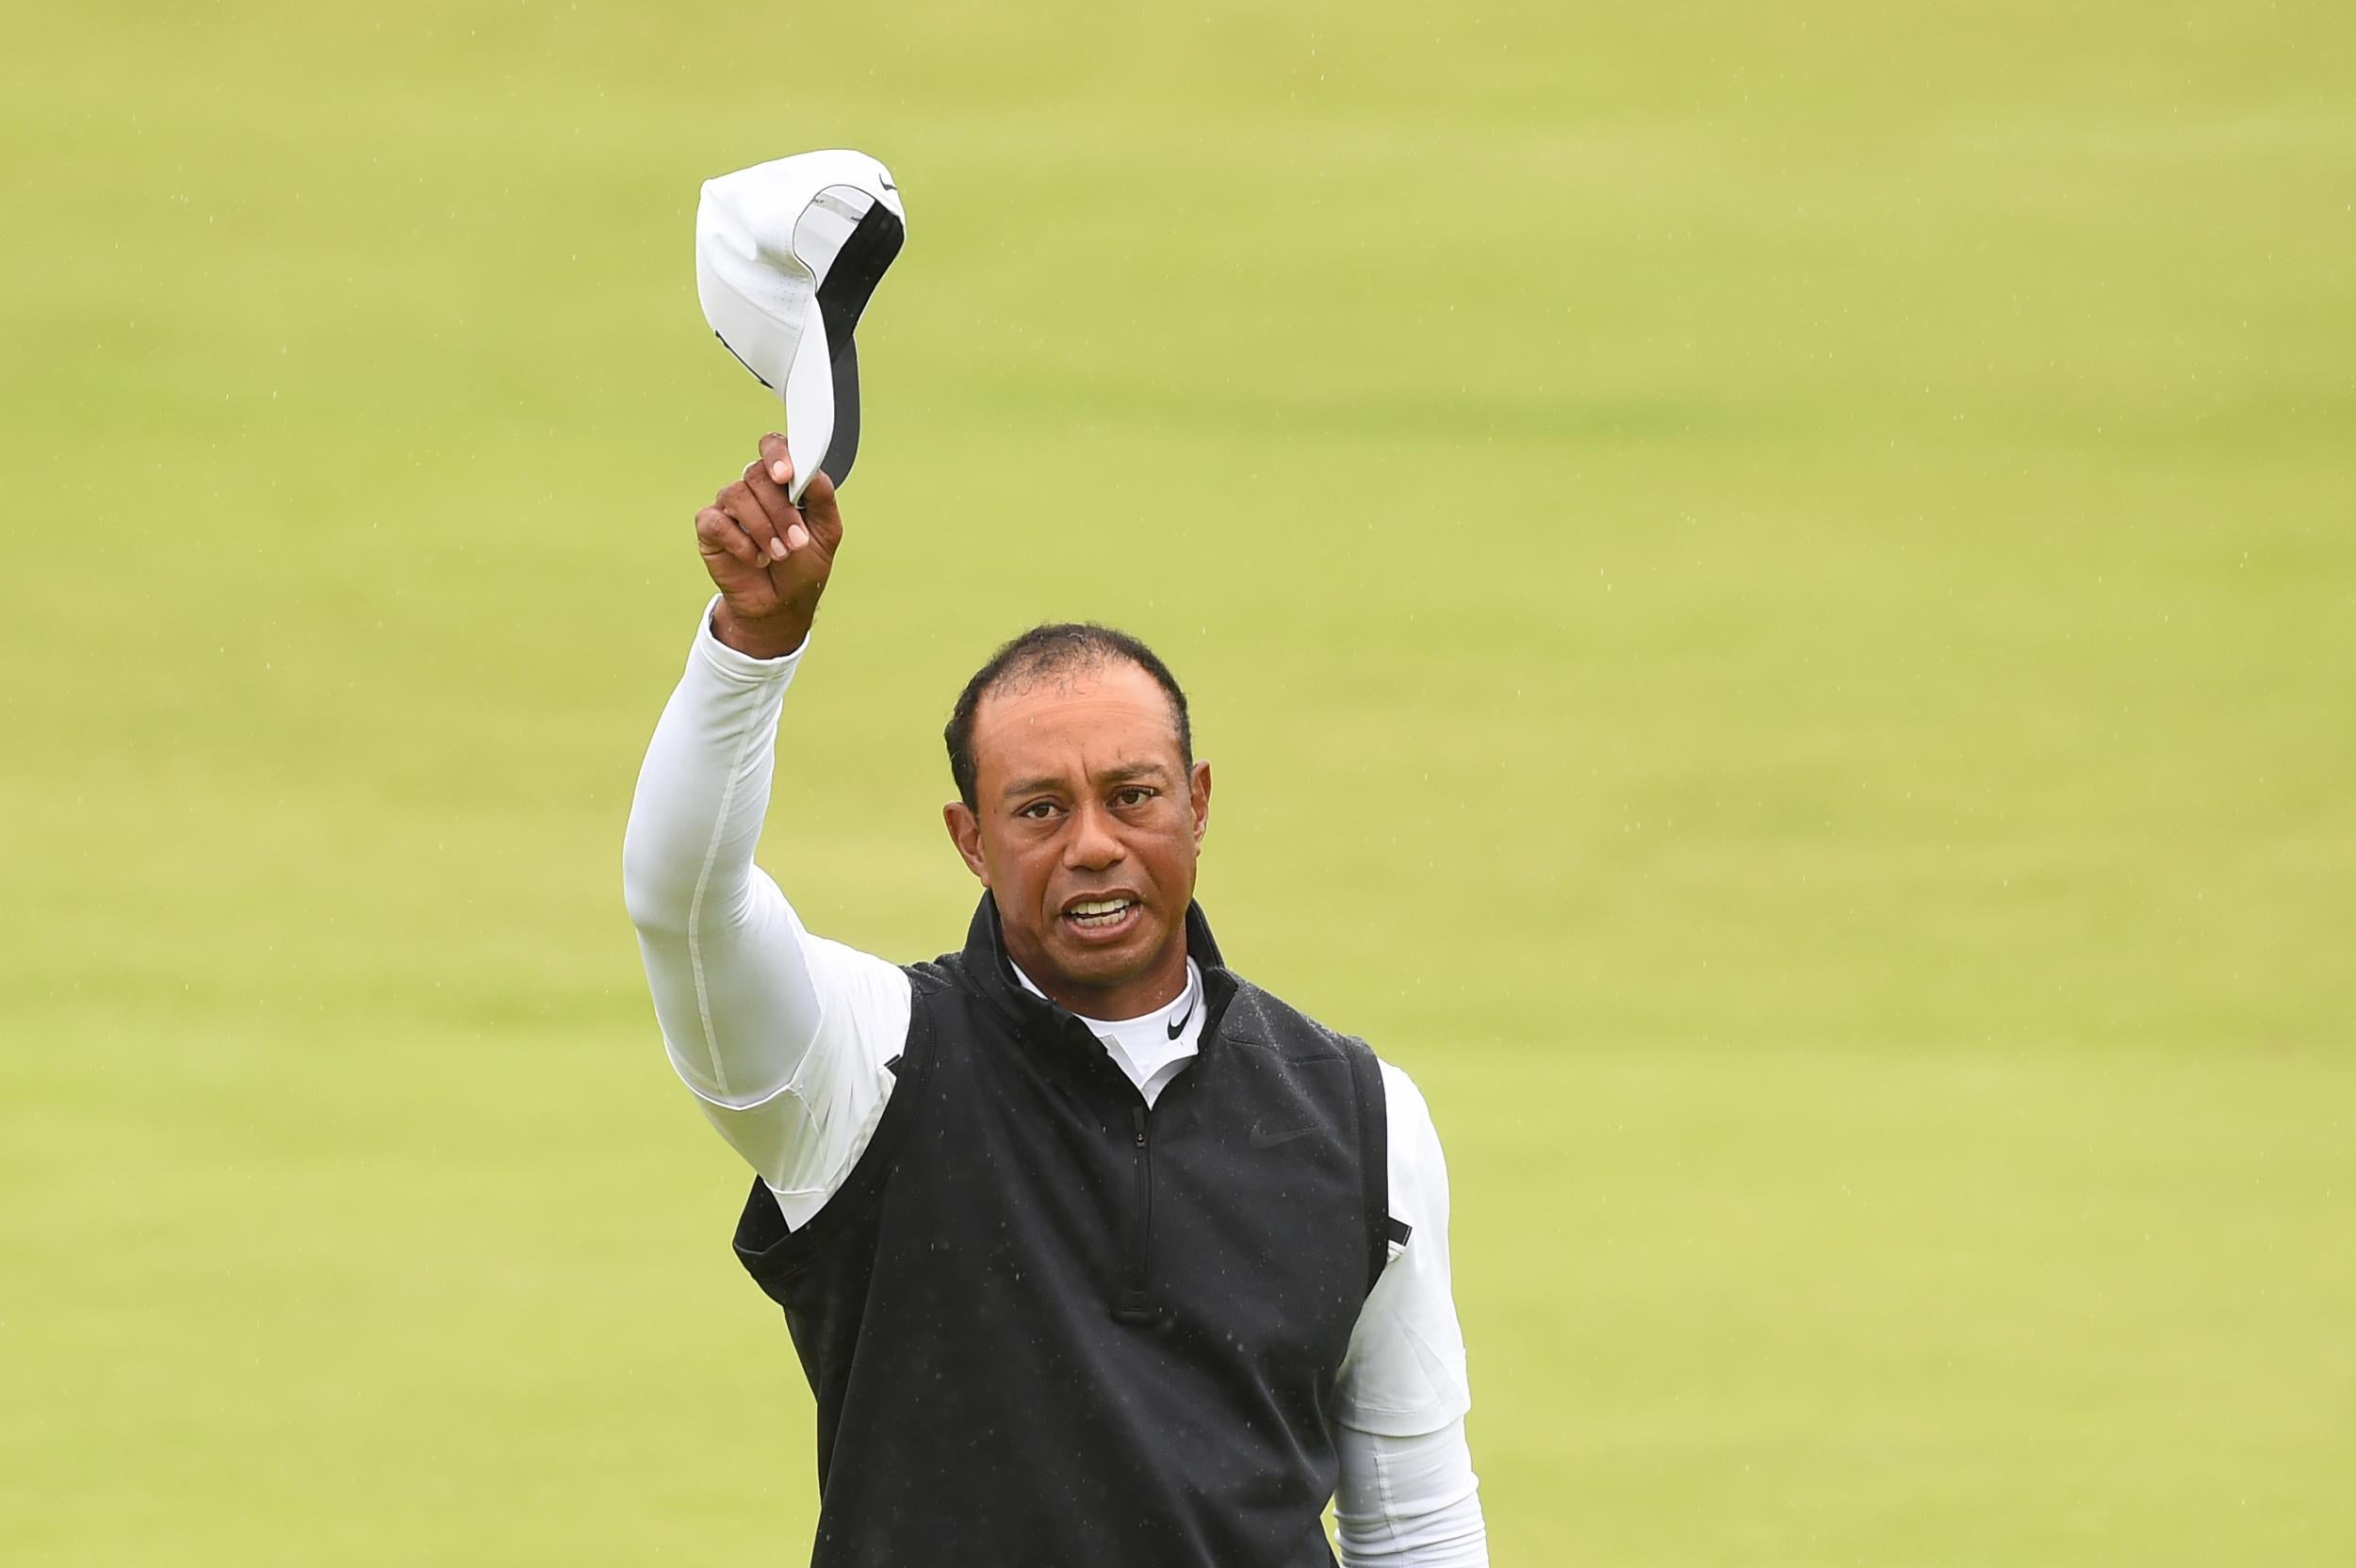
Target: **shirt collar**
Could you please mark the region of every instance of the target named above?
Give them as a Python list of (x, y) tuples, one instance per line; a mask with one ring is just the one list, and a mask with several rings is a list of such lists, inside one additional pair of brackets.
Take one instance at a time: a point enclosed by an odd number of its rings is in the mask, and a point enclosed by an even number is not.
[[(1004, 947), (1002, 923), (991, 893), (986, 889), (979, 898), (963, 952), (966, 972), (992, 1004), (1008, 1016), (1020, 1032), (1035, 1032), (1050, 1037), (1060, 1033), (1060, 1022), (1078, 1020), (1023, 984)], [(1236, 987), (1199, 903), (1189, 902), (1185, 923), (1190, 963), (1195, 964), (1206, 1012), (1202, 1038), (1209, 1042)], [(1096, 1037), (1082, 1027), (1082, 1037), (1093, 1048)]]

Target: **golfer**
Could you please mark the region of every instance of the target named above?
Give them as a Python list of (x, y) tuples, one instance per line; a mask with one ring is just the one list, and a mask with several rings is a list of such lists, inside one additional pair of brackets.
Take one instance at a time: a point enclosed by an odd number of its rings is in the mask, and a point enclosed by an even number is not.
[[(957, 698), (945, 733), (956, 798), (942, 808), (950, 841), (983, 890), (961, 950), (905, 968), (812, 934), (752, 856), (769, 803), (778, 717), (844, 536), (832, 482), (818, 473), (794, 507), (787, 443), (777, 434), (694, 521), (715, 588), (646, 757), (624, 845), (626, 894), (671, 1062), (714, 1126), (757, 1173), (734, 1236), (738, 1257), (782, 1314), (817, 1404), (820, 1503), (815, 1568), (1333, 1568), (1320, 1514), (1333, 1499), (1349, 1568), (1486, 1564), (1485, 1531), (1463, 1426), (1470, 1396), (1448, 1274), (1447, 1174), (1429, 1109), (1406, 1075), (1232, 971), (1193, 897), (1211, 799), (1211, 766), (1194, 758), (1185, 694), (1160, 659), (1135, 638), (1096, 625), (1043, 625), (1001, 647)], [(823, 801), (829, 771), (823, 752), (789, 752), (799, 802)]]

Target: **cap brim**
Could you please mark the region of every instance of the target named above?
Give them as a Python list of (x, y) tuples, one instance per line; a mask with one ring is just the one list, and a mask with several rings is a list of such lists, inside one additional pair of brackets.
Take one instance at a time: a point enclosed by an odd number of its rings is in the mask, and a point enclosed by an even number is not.
[(861, 425), (858, 358), (853, 331), (876, 286), (905, 242), (905, 223), (899, 213), (882, 202), (874, 202), (830, 257), (805, 257), (821, 279), (784, 390), (789, 447), (796, 476), (791, 497), (797, 504), (808, 476), (823, 469), (837, 487), (846, 480), (858, 450)]
[(848, 402), (853, 447), (858, 427), (856, 372), (845, 399), (840, 396), (823, 315), (814, 311), (807, 320), (781, 392), (789, 453), (794, 474), (788, 497), (797, 506), (810, 479), (823, 468), (838, 486), (848, 470), (848, 451), (838, 459), (834, 452), (840, 408)]

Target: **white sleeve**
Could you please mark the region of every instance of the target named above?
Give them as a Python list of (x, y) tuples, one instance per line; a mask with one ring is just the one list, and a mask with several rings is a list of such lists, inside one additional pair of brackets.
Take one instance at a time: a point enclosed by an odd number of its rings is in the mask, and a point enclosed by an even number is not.
[(1346, 1568), (1449, 1568), (1486, 1563), (1485, 1528), (1462, 1420), (1470, 1407), (1464, 1341), (1453, 1301), (1448, 1249), (1448, 1186), (1442, 1149), (1426, 1102), (1406, 1073), (1385, 1062), (1382, 1067), (1387, 1109), (1389, 1210), (1410, 1228), (1361, 1310), (1340, 1373), (1337, 1404), (1339, 1460), (1336, 1509)]
[(752, 863), (770, 793), (777, 729), (783, 698), (804, 649), (772, 661), (753, 658), (720, 643), (712, 629), (708, 602), (682, 676), (661, 717), (642, 769), (624, 842), (624, 888), (670, 1061), (716, 1127), (775, 1190), (789, 1224), (804, 1224), (841, 1184), (871, 1135), (893, 1080), (886, 1066), (904, 1041), (911, 1005), (907, 975), (886, 960), (809, 935), (775, 882)]
[(1343, 1425), (1336, 1429), (1342, 1478), (1335, 1499), (1340, 1552), (1343, 1568), (1488, 1568), (1485, 1523), (1461, 1417), (1434, 1432), (1405, 1438), (1370, 1434)]
[(1362, 1431), (1401, 1437), (1427, 1434), (1464, 1415), (1470, 1407), (1464, 1342), (1452, 1297), (1448, 1246), (1448, 1185), (1440, 1142), (1426, 1102), (1407, 1074), (1386, 1062), (1381, 1065), (1387, 1106), (1389, 1212), (1410, 1228), (1405, 1245), (1393, 1244), (1393, 1256), (1362, 1307), (1338, 1377), (1339, 1419)]

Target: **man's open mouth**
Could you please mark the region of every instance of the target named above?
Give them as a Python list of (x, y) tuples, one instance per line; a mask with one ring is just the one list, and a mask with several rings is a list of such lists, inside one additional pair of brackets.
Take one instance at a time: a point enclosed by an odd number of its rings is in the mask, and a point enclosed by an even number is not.
[(1112, 897), (1073, 901), (1063, 908), (1064, 920), (1078, 929), (1090, 932), (1107, 931), (1122, 925), (1133, 918), (1139, 906), (1135, 898), (1124, 895), (1117, 895)]

